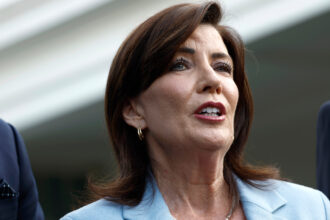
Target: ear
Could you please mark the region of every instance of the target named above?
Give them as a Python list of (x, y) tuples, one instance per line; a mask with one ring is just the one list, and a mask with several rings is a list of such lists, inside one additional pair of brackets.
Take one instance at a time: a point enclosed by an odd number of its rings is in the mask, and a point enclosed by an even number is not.
[(142, 129), (146, 128), (146, 123), (143, 117), (137, 110), (137, 105), (135, 101), (132, 100), (128, 102), (127, 103), (124, 107), (122, 113), (124, 119), (127, 124), (133, 127)]

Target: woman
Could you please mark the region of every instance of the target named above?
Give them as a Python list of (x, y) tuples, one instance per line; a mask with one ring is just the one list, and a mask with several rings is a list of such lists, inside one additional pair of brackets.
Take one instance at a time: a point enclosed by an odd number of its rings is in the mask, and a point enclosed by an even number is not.
[(253, 116), (253, 106), (251, 94), (244, 68), (244, 47), (238, 35), (227, 27), (218, 25), (222, 15), (219, 5), (213, 2), (201, 4), (187, 4), (175, 5), (156, 14), (140, 25), (123, 43), (114, 59), (110, 70), (105, 100), (107, 124), (119, 165), (119, 175), (115, 180), (101, 186), (93, 186), (92, 190), (101, 199), (63, 217), (62, 220), (77, 219), (243, 219), (325, 219), (330, 217), (330, 203), (323, 194), (315, 190), (278, 180), (279, 176), (275, 168), (253, 167), (246, 164), (243, 159), (243, 149), (247, 140)]

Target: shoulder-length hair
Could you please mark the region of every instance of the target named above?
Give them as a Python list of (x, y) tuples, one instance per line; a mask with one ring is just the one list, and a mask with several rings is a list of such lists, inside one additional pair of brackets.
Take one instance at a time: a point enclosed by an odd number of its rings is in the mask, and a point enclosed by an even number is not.
[(104, 184), (90, 184), (90, 187), (96, 198), (105, 198), (124, 205), (136, 206), (141, 201), (149, 174), (150, 163), (146, 143), (139, 140), (136, 129), (126, 124), (122, 115), (123, 109), (130, 99), (136, 97), (145, 90), (158, 78), (165, 73), (171, 60), (179, 47), (193, 32), (201, 24), (209, 24), (216, 28), (222, 37), (234, 64), (234, 80), (239, 90), (239, 98), (235, 115), (234, 128), (234, 140), (224, 159), (224, 177), (230, 188), (230, 193), (238, 201), (238, 193), (233, 174), (237, 175), (240, 179), (252, 185), (256, 185), (253, 180), (263, 180), (271, 178), (278, 178), (277, 169), (269, 167), (254, 167), (245, 163), (243, 156), (243, 150), (247, 141), (253, 117), (253, 102), (249, 85), (244, 67), (244, 46), (240, 37), (233, 29), (219, 24), (222, 14), (219, 4), (211, 2), (199, 4), (181, 4), (170, 7), (152, 16), (136, 28), (126, 39), (122, 44), (113, 60), (108, 77), (105, 99), (105, 113), (108, 130), (119, 167), (118, 175), (115, 179)]

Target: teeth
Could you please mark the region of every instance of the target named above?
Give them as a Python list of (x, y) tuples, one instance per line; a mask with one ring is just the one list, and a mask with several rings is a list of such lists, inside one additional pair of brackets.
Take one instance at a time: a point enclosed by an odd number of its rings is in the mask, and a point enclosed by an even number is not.
[(200, 113), (201, 114), (207, 115), (210, 116), (219, 116), (221, 115), (221, 111), (217, 108), (213, 107), (207, 107), (203, 109), (202, 109)]
[(204, 115), (211, 116), (219, 116), (219, 114), (215, 113), (203, 113)]
[(202, 109), (201, 113), (220, 113), (220, 110), (217, 108), (212, 107), (208, 107), (203, 109)]

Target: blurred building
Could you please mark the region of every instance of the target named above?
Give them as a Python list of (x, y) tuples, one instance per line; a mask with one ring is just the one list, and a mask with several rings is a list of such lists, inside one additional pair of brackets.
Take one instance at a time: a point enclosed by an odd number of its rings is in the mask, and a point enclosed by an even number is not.
[[(104, 122), (103, 99), (108, 70), (117, 48), (134, 27), (156, 12), (168, 6), (185, 1), (163, 0), (156, 1), (148, 0), (72, 0), (68, 1), (16, 0), (8, 1), (2, 0), (0, 6), (0, 117), (16, 126), (24, 137), (38, 184), (41, 200), (47, 219), (57, 219), (71, 209), (83, 195), (87, 174), (95, 173), (99, 175), (103, 173), (114, 174), (116, 166), (114, 162)], [(330, 27), (330, 0), (305, 1), (301, 0), (222, 0), (225, 14), (224, 23), (234, 27), (242, 36), (247, 48), (247, 70), (255, 101), (255, 120), (247, 148), (247, 157), (255, 164), (271, 164), (279, 166), (284, 176), (296, 182), (315, 187), (316, 118), (319, 107), (323, 101), (330, 99)]]

